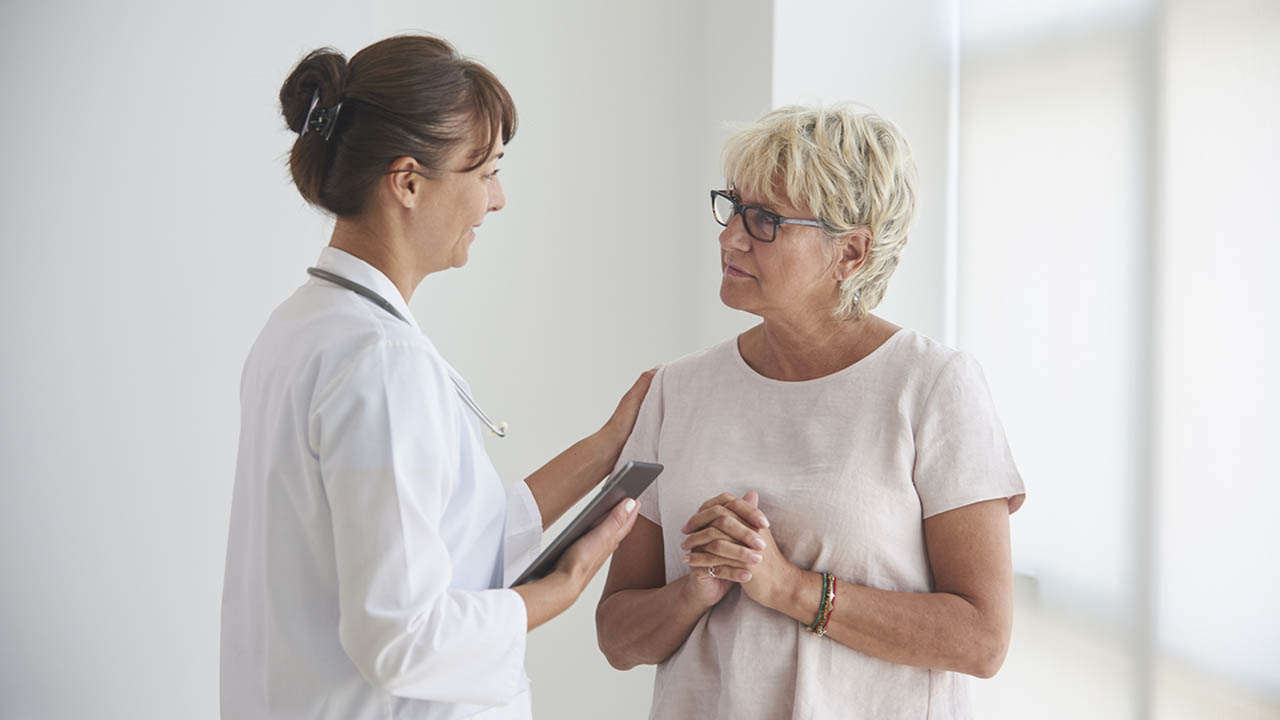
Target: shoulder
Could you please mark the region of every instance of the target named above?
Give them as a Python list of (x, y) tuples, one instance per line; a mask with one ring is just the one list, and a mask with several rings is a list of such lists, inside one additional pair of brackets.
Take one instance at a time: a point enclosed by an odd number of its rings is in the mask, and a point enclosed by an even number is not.
[(664, 365), (655, 378), (655, 383), (660, 383), (660, 387), (669, 388), (694, 386), (707, 379), (723, 378), (725, 371), (737, 361), (737, 340), (736, 336), (717, 344), (680, 357)]
[(966, 377), (981, 372), (976, 359), (969, 354), (946, 345), (916, 331), (903, 328), (887, 341), (882, 365), (885, 371), (899, 376), (899, 382), (906, 387), (914, 386), (927, 392), (942, 378), (958, 374)]
[(350, 292), (318, 285), (304, 285), (276, 309), (263, 334), (271, 336), (280, 358), (292, 358), (295, 364), (314, 365), (318, 370), (315, 389), (317, 401), (343, 384), (354, 381), (364, 385), (412, 384), (441, 384), (448, 378), (448, 366), (429, 339), (419, 330), (379, 309)]

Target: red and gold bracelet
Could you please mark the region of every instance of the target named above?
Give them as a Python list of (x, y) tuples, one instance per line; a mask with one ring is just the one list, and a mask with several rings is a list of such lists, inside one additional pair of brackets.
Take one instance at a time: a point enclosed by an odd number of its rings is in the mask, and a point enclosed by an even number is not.
[(832, 575), (830, 591), (827, 597), (827, 608), (826, 615), (817, 634), (821, 637), (826, 634), (828, 625), (835, 608), (836, 590), (838, 582), (836, 577)]

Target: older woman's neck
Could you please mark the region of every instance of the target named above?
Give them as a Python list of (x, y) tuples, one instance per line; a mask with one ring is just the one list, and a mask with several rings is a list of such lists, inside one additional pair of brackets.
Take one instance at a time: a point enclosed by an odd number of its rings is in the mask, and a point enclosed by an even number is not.
[(412, 294), (425, 275), (416, 268), (416, 260), (408, 250), (405, 243), (398, 240), (402, 234), (375, 219), (356, 218), (352, 219), (339, 218), (336, 222), (329, 245), (348, 253), (364, 261), (380, 271), (390, 279), (407, 304)]
[(789, 381), (811, 380), (834, 373), (866, 357), (893, 334), (897, 327), (877, 317), (869, 315), (855, 321), (841, 320), (834, 318), (804, 321), (767, 320), (743, 334), (739, 346), (744, 358), (754, 369), (768, 377)]

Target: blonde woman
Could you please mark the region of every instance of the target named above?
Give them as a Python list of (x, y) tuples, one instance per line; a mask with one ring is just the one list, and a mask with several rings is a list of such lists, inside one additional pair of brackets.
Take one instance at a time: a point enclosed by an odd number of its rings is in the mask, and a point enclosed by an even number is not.
[(1012, 624), (1009, 516), (1024, 500), (1024, 489), (979, 367), (972, 358), (872, 314), (900, 258), (916, 208), (915, 172), (907, 142), (884, 118), (848, 107), (818, 109), (787, 106), (731, 137), (725, 150), (727, 189), (712, 192), (713, 213), (721, 226), (722, 302), (760, 317), (763, 322), (733, 339), (671, 363), (656, 375), (622, 457), (662, 462), (667, 470), (640, 501), (640, 518), (615, 555), (597, 612), (598, 642), (612, 666), (658, 665), (651, 718), (969, 718), (965, 676), (993, 676), (1004, 661)]

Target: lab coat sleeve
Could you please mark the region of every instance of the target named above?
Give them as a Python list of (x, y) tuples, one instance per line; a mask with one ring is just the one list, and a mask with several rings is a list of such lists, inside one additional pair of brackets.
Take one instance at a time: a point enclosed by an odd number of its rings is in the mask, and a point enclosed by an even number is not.
[(310, 421), (331, 514), (339, 593), (339, 639), (348, 656), (371, 684), (395, 696), (455, 703), (502, 705), (522, 691), (527, 619), (522, 598), (509, 588), (468, 592), (449, 588), (453, 563), (438, 528), (459, 468), (460, 426), (446, 399), (452, 391), (444, 366), (423, 348), (410, 342), (384, 340), (365, 350), (347, 371), (316, 397)]
[(507, 486), (507, 506), (504, 548), (504, 584), (508, 586), (534, 561), (540, 548), (542, 533), (542, 518), (534, 497), (526, 482), (519, 481)]

